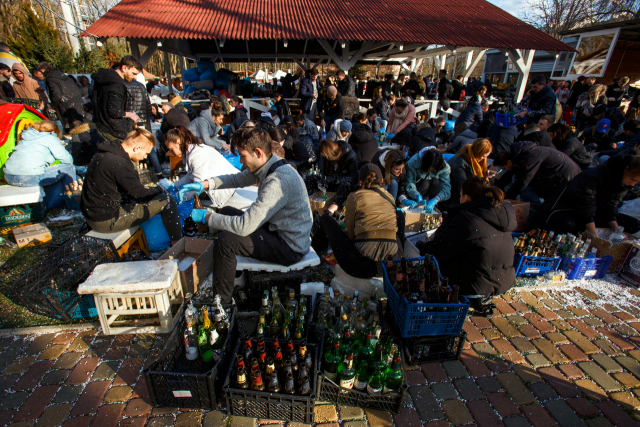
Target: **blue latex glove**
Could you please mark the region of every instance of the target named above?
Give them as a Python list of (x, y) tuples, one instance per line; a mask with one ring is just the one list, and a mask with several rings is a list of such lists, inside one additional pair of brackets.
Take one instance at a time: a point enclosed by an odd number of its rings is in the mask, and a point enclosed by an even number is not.
[(160, 182), (160, 186), (165, 190), (168, 192), (176, 192), (175, 185), (172, 183), (168, 185), (167, 184), (166, 182)]
[(427, 213), (432, 213), (435, 207), (438, 202), (437, 199), (433, 198), (426, 204), (425, 211)]
[(418, 203), (409, 199), (406, 199), (402, 201), (402, 204), (411, 208), (411, 209), (415, 208), (418, 204)]
[(198, 195), (199, 194), (203, 191), (203, 187), (201, 183), (199, 182), (194, 182), (196, 183), (187, 184), (183, 185), (180, 189), (178, 193), (178, 204), (182, 204), (183, 202), (183, 198), (186, 193), (192, 191), (196, 191)]
[(422, 205), (426, 204), (426, 203), (421, 195), (419, 195), (416, 197), (416, 201), (418, 205)]
[(209, 211), (205, 209), (193, 209), (191, 213), (191, 218), (195, 221), (193, 222), (206, 224), (206, 215)]
[(395, 137), (395, 133), (390, 133), (392, 134), (389, 134), (388, 138), (391, 139), (393, 139)]

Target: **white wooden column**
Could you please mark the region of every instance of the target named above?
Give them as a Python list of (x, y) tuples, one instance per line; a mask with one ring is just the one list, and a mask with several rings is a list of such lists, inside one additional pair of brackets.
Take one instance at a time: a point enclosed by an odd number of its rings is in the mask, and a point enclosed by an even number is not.
[(507, 52), (516, 69), (518, 70), (519, 75), (514, 102), (520, 102), (524, 95), (524, 91), (528, 81), (528, 78), (535, 52), (535, 50), (529, 50), (509, 49)]

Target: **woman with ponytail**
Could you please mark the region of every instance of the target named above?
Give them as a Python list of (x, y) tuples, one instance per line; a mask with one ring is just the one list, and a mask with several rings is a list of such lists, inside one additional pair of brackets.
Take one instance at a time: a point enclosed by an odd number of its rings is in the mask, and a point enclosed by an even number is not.
[(460, 192), (463, 184), (469, 177), (476, 176), (487, 179), (490, 177), (490, 172), (487, 167), (487, 160), (492, 151), (492, 146), (490, 141), (486, 139), (476, 139), (472, 144), (466, 145), (462, 148), (458, 154), (449, 160), (449, 165), (451, 169), (450, 180), (452, 197), (443, 204), (449, 206), (455, 206), (459, 204), (459, 197), (454, 197), (461, 193)]
[(371, 163), (366, 163), (359, 171), (359, 189), (347, 197), (344, 222), (345, 228), (344, 232), (333, 217), (326, 213), (320, 218), (320, 223), (337, 261), (347, 274), (360, 278), (369, 278), (379, 274), (378, 265), (389, 256), (399, 257), (402, 248), (398, 236), (403, 230), (399, 234), (396, 218), (395, 200), (388, 192), (381, 188), (384, 177), (379, 167)]
[(511, 232), (515, 230), (517, 223), (514, 208), (509, 204), (504, 202), (504, 192), (496, 187), (491, 187), (485, 178), (478, 176), (472, 176), (463, 183), (459, 195), (460, 204), (449, 211), (444, 222), (435, 233), (431, 241), (417, 243), (421, 255), (429, 254), (435, 256), (438, 262), (442, 276), (449, 278), (451, 286), (458, 284), (460, 295), (498, 295), (507, 291), (515, 282), (515, 271), (513, 266), (514, 250)]
[[(172, 186), (177, 189), (187, 186), (199, 195), (203, 190), (200, 182), (211, 179), (217, 176), (239, 173), (238, 169), (232, 166), (214, 147), (206, 145), (184, 126), (179, 126), (167, 132), (165, 139), (167, 150), (177, 157), (182, 157), (184, 163), (188, 169), (188, 173)], [(234, 189), (225, 189), (221, 190), (207, 190), (206, 194), (213, 203), (213, 207), (220, 209), (234, 193)], [(186, 192), (181, 191), (179, 198)], [(177, 201), (182, 204), (182, 199)]]

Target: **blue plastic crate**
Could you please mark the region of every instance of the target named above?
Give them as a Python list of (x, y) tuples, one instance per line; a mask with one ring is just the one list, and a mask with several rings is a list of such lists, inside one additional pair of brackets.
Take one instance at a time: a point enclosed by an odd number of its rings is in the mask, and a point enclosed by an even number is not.
[(54, 292), (55, 298), (59, 301), (66, 312), (74, 314), (70, 317), (74, 319), (97, 317), (98, 314), (93, 295), (80, 295), (75, 291), (60, 291), (58, 292)]
[(496, 124), (501, 127), (506, 128), (514, 126), (521, 124), (524, 124), (528, 122), (528, 117), (521, 118), (517, 116), (503, 113), (496, 112)]
[(554, 271), (558, 270), (561, 261), (561, 257), (547, 257), (525, 256), (519, 254), (515, 254), (514, 261), (514, 266), (517, 277), (523, 276), (526, 277), (533, 277), (541, 275), (549, 271)]
[(586, 258), (576, 258), (570, 259), (562, 258), (561, 261), (560, 269), (566, 273), (568, 280), (578, 280), (583, 279), (587, 280), (594, 279), (602, 279), (606, 274), (613, 260), (613, 256), (604, 256), (606, 257)]
[(67, 209), (70, 210), (80, 211), (80, 202), (81, 196), (77, 195), (64, 195), (64, 199), (65, 203)]
[[(465, 320), (470, 306), (469, 300), (465, 296), (459, 295), (459, 304), (430, 303), (410, 303), (405, 297), (400, 298), (389, 280), (386, 269), (386, 262), (382, 262), (384, 290), (403, 338), (442, 335), (460, 335)], [(407, 261), (413, 261), (424, 260), (424, 257), (407, 258)], [(433, 261), (437, 264), (436, 258), (430, 257)]]

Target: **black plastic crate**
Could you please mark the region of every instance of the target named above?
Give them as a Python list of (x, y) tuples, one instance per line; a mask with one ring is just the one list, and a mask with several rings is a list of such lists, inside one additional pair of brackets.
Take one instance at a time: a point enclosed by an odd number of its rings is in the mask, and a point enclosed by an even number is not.
[[(225, 379), (224, 386), (228, 414), (234, 416), (241, 416), (314, 424), (314, 412), (316, 397), (313, 393), (316, 389), (317, 384), (319, 359), (316, 345), (307, 343), (307, 348), (311, 353), (313, 365), (309, 377), (312, 394), (308, 396), (292, 395), (262, 391), (256, 391), (248, 389), (238, 389), (231, 386), (236, 375), (235, 363), (231, 363)], [(237, 355), (240, 351), (240, 339), (234, 349)], [(294, 345), (298, 345), (300, 341), (294, 341)], [(267, 345), (272, 341), (265, 339)]]
[(403, 339), (403, 345), (407, 362), (414, 365), (419, 363), (430, 362), (437, 362), (451, 360), (457, 360), (460, 356), (466, 341), (466, 332), (463, 331), (459, 336), (433, 336), (417, 338), (409, 338)]
[(77, 288), (80, 283), (84, 282), (98, 264), (117, 262), (121, 260), (113, 244), (110, 240), (101, 239), (82, 235), (72, 237), (62, 244), (42, 261), (5, 288), (3, 293), (14, 302), (23, 306), (33, 313), (43, 315), (54, 319), (68, 321), (73, 318), (82, 297), (77, 293)]
[[(205, 363), (200, 356), (195, 360), (191, 361), (186, 359), (185, 352), (184, 331), (187, 324), (183, 315), (171, 333), (160, 354), (143, 372), (153, 407), (191, 408), (208, 409), (213, 410), (217, 409), (217, 397), (221, 396), (223, 377), (217, 374), (226, 372), (234, 357), (231, 353), (232, 345), (238, 339), (238, 326), (235, 306), (231, 306), (229, 333), (224, 343), (221, 356), (218, 362)], [(194, 307), (200, 311), (202, 307), (206, 306), (212, 319), (216, 306), (212, 304), (194, 304)]]
[(296, 294), (300, 294), (300, 284), (312, 281), (312, 272), (310, 266), (301, 270), (285, 272), (266, 272), (262, 271), (258, 272), (248, 271), (245, 272), (249, 301), (252, 306), (261, 304), (261, 298), (265, 290), (270, 290), (275, 286), (279, 292), (283, 292), (289, 288), (293, 288)]

